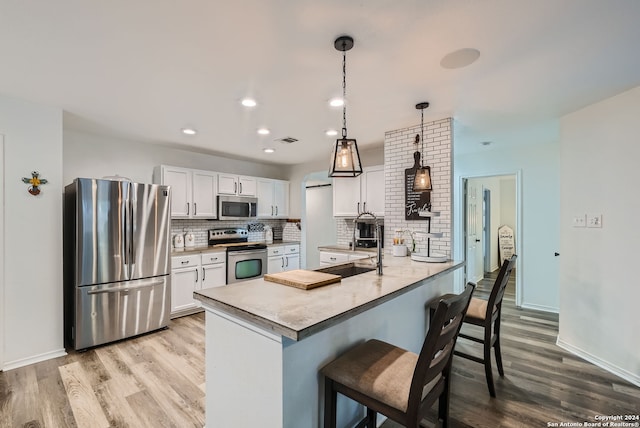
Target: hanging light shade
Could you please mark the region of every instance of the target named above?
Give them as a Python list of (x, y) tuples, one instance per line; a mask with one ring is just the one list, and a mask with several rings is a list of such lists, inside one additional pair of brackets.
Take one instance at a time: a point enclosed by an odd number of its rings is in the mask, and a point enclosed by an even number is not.
[(332, 155), (332, 159), (329, 174), (330, 177), (355, 177), (363, 173), (356, 140), (347, 138), (346, 115), (346, 51), (350, 50), (354, 44), (353, 38), (349, 36), (341, 36), (336, 39), (334, 43), (335, 49), (343, 52), (343, 124), (341, 137), (336, 140)]
[(421, 133), (420, 137), (422, 144), (421, 165), (416, 172), (412, 190), (416, 192), (432, 191), (432, 185), (430, 173), (430, 167), (425, 165), (424, 146), (424, 109), (429, 106), (429, 102), (421, 102), (416, 105), (416, 109), (421, 110)]

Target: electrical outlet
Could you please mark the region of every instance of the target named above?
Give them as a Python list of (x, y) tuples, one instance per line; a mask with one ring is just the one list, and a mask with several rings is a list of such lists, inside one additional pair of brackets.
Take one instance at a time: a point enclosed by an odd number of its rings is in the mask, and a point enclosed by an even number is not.
[(581, 215), (583, 216), (579, 216), (573, 217), (572, 222), (572, 226), (575, 227), (585, 227), (586, 225), (586, 215)]
[(592, 228), (602, 228), (602, 214), (588, 214), (587, 217), (587, 227)]

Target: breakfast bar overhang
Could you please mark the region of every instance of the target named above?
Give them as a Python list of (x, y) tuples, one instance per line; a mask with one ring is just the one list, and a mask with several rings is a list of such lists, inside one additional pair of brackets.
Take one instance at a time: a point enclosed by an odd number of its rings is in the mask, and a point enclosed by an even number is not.
[[(343, 279), (338, 283), (309, 290), (303, 290), (259, 279), (224, 287), (205, 289), (194, 293), (206, 311), (206, 427), (261, 427), (313, 428), (322, 426), (323, 384), (319, 369), (349, 348), (368, 339), (377, 338), (418, 353), (428, 327), (428, 318), (425, 303), (433, 298), (454, 290), (457, 281), (461, 281), (464, 262), (424, 263), (412, 261), (407, 257), (385, 257), (384, 262), (384, 276), (379, 276), (373, 271)], [(347, 426), (359, 419), (363, 412), (362, 407), (339, 396), (337, 418), (339, 426)]]

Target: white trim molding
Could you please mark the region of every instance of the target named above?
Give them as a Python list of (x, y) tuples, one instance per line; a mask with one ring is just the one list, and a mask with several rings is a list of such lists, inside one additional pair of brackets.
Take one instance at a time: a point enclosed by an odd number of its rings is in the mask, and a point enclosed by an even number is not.
[(639, 387), (640, 387), (640, 375), (632, 373), (622, 368), (618, 367), (587, 352), (564, 341), (558, 336), (556, 343), (559, 347), (603, 369)]
[(3, 368), (6, 371), (33, 364), (47, 360), (68, 355), (64, 349), (60, 349), (58, 350), (52, 351), (22, 359), (11, 361), (6, 363)]

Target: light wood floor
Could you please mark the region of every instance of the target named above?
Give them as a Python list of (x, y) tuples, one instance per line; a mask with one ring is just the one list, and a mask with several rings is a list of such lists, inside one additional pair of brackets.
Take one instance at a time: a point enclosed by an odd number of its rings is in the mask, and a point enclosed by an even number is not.
[[(0, 373), (0, 427), (180, 427), (202, 427), (204, 423), (204, 315), (197, 314), (173, 320), (167, 330), (5, 372)], [(555, 345), (557, 330), (557, 315), (515, 308), (513, 286), (506, 293), (503, 309), (502, 347), (505, 378), (496, 377), (497, 399), (489, 398), (482, 365), (454, 356), (451, 405), (451, 422), (453, 427), (548, 427), (547, 422), (577, 422), (592, 421), (595, 415), (640, 414), (640, 389), (564, 351)], [(481, 297), (490, 286), (481, 283), (476, 291)], [(396, 428), (395, 424), (386, 421), (384, 428)], [(250, 427), (222, 427), (227, 428), (254, 428)]]
[(91, 427), (151, 427), (204, 427), (205, 400), (204, 313), (172, 320), (168, 329), (79, 353), (72, 353), (67, 356), (0, 373), (0, 427)]

